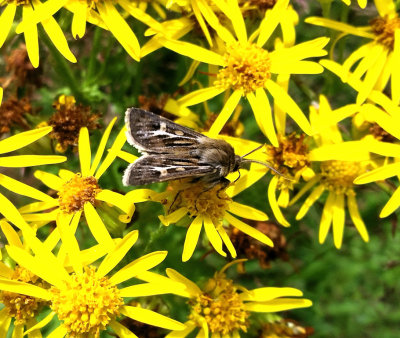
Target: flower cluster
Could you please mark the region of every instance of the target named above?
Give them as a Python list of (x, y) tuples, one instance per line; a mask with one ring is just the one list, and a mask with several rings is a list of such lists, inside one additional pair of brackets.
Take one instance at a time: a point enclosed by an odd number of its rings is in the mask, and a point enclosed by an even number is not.
[[(300, 236), (305, 247), (315, 240), (334, 250), (349, 246), (349, 237), (365, 244), (375, 235), (370, 222), (390, 216), (395, 224), (395, 211), (400, 207), (400, 187), (395, 178), (400, 176), (400, 67), (400, 32), (399, 1), (391, 0), (314, 0), (0, 0), (0, 91), (0, 331), (2, 336), (98, 337), (107, 335), (122, 337), (184, 337), (195, 334), (200, 337), (289, 337), (306, 337), (314, 330), (277, 312), (309, 307), (320, 301), (313, 293), (314, 284), (289, 278), (301, 269), (296, 263), (283, 285), (280, 273), (274, 276), (274, 267), (286, 268)], [(171, 139), (166, 123), (130, 126), (124, 110), (135, 105), (175, 122), (179, 127)], [(127, 187), (124, 172), (129, 165), (143, 176), (156, 177), (145, 187)], [(222, 144), (234, 151), (235, 162), (224, 163)], [(184, 128), (194, 129), (200, 143), (189, 143)], [(131, 128), (135, 127), (148, 143), (137, 143)], [(147, 156), (155, 162), (144, 165), (139, 156)], [(365, 201), (369, 195), (380, 215)], [(301, 285), (312, 301), (302, 297)], [(231, 266), (237, 267), (237, 276), (232, 276)], [(187, 166), (195, 167), (188, 175)]]

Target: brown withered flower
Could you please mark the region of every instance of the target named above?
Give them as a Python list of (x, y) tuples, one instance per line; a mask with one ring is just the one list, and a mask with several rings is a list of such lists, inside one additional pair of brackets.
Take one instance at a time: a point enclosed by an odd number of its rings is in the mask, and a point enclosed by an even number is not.
[(35, 69), (30, 62), (25, 44), (21, 43), (18, 48), (13, 49), (10, 53), (10, 55), (5, 58), (6, 66), (6, 72), (10, 74), (9, 81), (15, 83), (17, 87), (24, 87), (27, 83), (32, 84), (39, 86), (41, 82), (40, 77), (41, 73), (40, 69)]
[(379, 141), (392, 143), (396, 141), (397, 139), (393, 136), (387, 132), (381, 127), (377, 124), (375, 123), (371, 125), (371, 126), (369, 129), (370, 134), (374, 136), (374, 138), (378, 140)]
[(13, 96), (8, 99), (1, 104), (0, 109), (0, 136), (5, 133), (9, 132), (11, 127), (18, 126), (28, 131), (30, 128), (25, 118), (25, 114), (32, 114), (32, 107), (28, 98), (17, 99), (17, 98)]
[(269, 323), (264, 324), (262, 329), (258, 337), (261, 338), (306, 338), (314, 334), (314, 329), (311, 327), (304, 327), (298, 322), (294, 320), (290, 319), (281, 319), (281, 320)]
[(139, 105), (140, 108), (154, 113), (172, 120), (176, 119), (176, 116), (171, 114), (164, 110), (164, 108), (170, 96), (169, 94), (163, 94), (158, 97), (152, 96), (150, 97), (142, 95), (139, 95), (138, 99)]
[(75, 98), (71, 96), (62, 95), (52, 104), (56, 111), (52, 117), (48, 120), (48, 125), (54, 127), (49, 136), (57, 141), (56, 151), (65, 152), (69, 146), (75, 146), (78, 144), (79, 132), (82, 127), (86, 127), (90, 130), (101, 128), (98, 122), (99, 115), (91, 112), (91, 108), (88, 106), (84, 106), (81, 104), (76, 104)]
[[(235, 111), (232, 117), (224, 126), (220, 133), (220, 134), (225, 135), (236, 137), (241, 137), (244, 131), (244, 125), (239, 121), (239, 117), (241, 112), (241, 107), (239, 106), (240, 108), (235, 110)], [(215, 113), (209, 113), (207, 119), (204, 124), (203, 130), (208, 131), (211, 127), (217, 118), (219, 114)]]
[[(231, 226), (232, 230), (229, 235), (229, 236), (237, 252), (237, 258), (258, 259), (261, 268), (265, 269), (271, 267), (271, 262), (280, 259), (286, 261), (290, 260), (286, 248), (286, 238), (282, 233), (279, 226), (271, 222), (254, 221), (250, 220), (245, 220), (245, 222), (268, 236), (274, 242), (274, 247), (269, 247), (237, 230), (237, 229)], [(243, 269), (244, 265), (239, 268)]]

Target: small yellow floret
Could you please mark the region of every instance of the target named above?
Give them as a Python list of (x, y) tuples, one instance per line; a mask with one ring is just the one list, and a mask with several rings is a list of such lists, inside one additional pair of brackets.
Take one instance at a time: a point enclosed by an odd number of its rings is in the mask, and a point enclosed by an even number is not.
[(379, 17), (372, 20), (370, 24), (371, 24), (373, 32), (376, 36), (375, 40), (389, 48), (393, 51), (394, 46), (394, 33), (396, 29), (400, 29), (400, 18), (396, 16), (396, 17), (392, 18), (384, 17)]
[(226, 46), (228, 47), (224, 56), (225, 62), (225, 67), (219, 70), (216, 82), (215, 80), (214, 85), (226, 88), (232, 88), (235, 90), (243, 90), (244, 94), (256, 91), (256, 89), (264, 87), (267, 80), (271, 77), (270, 68), (271, 63), (268, 51), (265, 50), (255, 44), (250, 43), (243, 45), (238, 42)]
[(72, 275), (70, 279), (66, 281), (64, 287), (60, 289), (54, 287), (50, 289), (52, 296), (52, 303), (51, 307), (57, 314), (59, 319), (63, 321), (63, 324), (67, 330), (69, 337), (81, 337), (92, 336), (99, 337), (100, 332), (119, 314), (120, 309), (123, 304), (123, 300), (119, 295), (119, 289), (109, 281), (108, 277), (99, 277), (96, 272), (95, 268), (89, 267), (85, 267), (84, 273), (77, 275)]
[(343, 161), (326, 161), (321, 164), (321, 181), (325, 188), (338, 194), (342, 193), (349, 194), (354, 194), (353, 188), (354, 184), (353, 183), (354, 179), (364, 172), (362, 167), (359, 162)]
[(94, 205), (96, 196), (101, 190), (96, 178), (92, 176), (82, 178), (80, 174), (76, 174), (72, 179), (65, 183), (59, 192), (58, 191), (59, 199), (60, 209), (67, 213), (71, 213), (76, 212), (83, 209), (85, 203), (88, 202)]

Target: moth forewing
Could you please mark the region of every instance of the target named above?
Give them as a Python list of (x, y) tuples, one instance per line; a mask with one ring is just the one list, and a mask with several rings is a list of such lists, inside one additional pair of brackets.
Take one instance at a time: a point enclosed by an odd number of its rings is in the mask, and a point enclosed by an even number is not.
[(226, 184), (225, 176), (239, 168), (241, 158), (235, 154), (232, 146), (225, 141), (210, 138), (155, 114), (138, 108), (130, 108), (126, 111), (125, 120), (127, 128), (126, 134), (128, 142), (139, 150), (144, 155), (126, 168), (123, 178), (123, 185), (139, 185), (185, 178), (193, 178), (193, 181), (202, 181), (206, 189), (209, 189), (220, 183)]

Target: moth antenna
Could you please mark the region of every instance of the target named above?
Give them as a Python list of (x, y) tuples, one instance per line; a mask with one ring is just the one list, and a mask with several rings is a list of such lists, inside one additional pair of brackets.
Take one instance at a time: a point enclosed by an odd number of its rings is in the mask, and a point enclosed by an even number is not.
[(240, 157), (243, 159), (245, 159), (243, 158), (253, 153), (263, 147), (263, 145), (261, 145), (259, 146), (258, 147), (254, 149), (242, 156)]
[(256, 163), (262, 165), (263, 165), (268, 168), (272, 171), (286, 179), (290, 181), (294, 181), (294, 180), (286, 176), (279, 171), (274, 168), (268, 164), (264, 162), (259, 161), (250, 159), (245, 159), (241, 162), (244, 163)]

